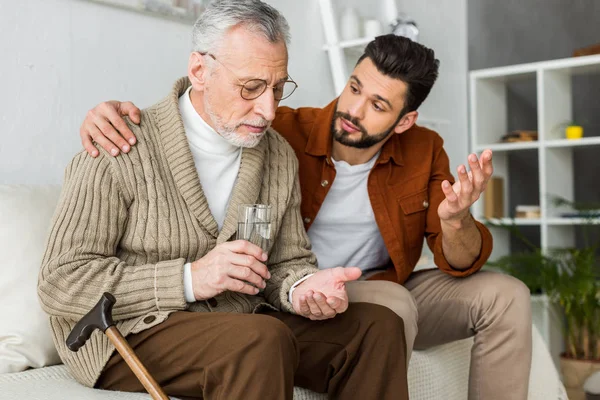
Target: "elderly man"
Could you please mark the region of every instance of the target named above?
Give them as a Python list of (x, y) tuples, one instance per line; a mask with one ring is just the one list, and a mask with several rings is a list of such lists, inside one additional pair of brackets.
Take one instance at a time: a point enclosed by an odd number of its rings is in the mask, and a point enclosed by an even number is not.
[[(170, 96), (142, 112), (140, 126), (131, 125), (139, 144), (125, 156), (115, 159), (103, 153), (95, 159), (82, 152), (68, 166), (61, 200), (55, 216), (39, 280), (39, 297), (49, 316), (60, 356), (80, 383), (106, 389), (138, 391), (144, 390), (103, 334), (96, 333), (78, 353), (68, 352), (64, 340), (78, 319), (90, 309), (105, 290), (113, 293), (118, 300), (113, 311), (117, 326), (169, 396), (232, 399), (291, 399), (294, 384), (342, 399), (407, 399), (406, 352), (402, 319), (385, 307), (366, 303), (348, 305), (345, 283), (357, 279), (362, 272), (357, 268), (318, 270), (302, 223), (297, 159), (288, 143), (269, 127), (279, 102), (296, 88), (287, 73), (287, 22), (275, 9), (257, 0), (213, 2), (194, 26), (194, 50), (189, 58), (188, 77), (176, 82)], [(259, 203), (272, 205), (274, 239), (268, 253), (246, 241), (230, 241), (235, 232), (238, 204)], [(311, 311), (315, 303), (328, 313)]]

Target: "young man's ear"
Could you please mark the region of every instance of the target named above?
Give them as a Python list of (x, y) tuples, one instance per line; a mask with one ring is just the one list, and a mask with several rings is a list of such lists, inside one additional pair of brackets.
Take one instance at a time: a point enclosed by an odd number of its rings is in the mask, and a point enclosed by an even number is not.
[(418, 116), (418, 111), (412, 111), (407, 113), (400, 119), (400, 120), (394, 129), (395, 134), (400, 134), (409, 129), (416, 123)]
[(208, 67), (206, 57), (202, 55), (198, 52), (191, 52), (188, 63), (188, 77), (194, 90), (199, 91), (203, 91), (206, 79), (208, 72)]

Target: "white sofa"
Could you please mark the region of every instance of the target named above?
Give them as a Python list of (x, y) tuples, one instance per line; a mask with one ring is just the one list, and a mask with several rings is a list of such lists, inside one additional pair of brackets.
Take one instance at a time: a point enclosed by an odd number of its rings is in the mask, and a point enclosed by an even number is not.
[[(36, 292), (37, 277), (49, 223), (60, 194), (60, 186), (0, 185), (0, 399), (56, 400), (75, 399), (121, 400), (150, 398), (147, 394), (137, 394), (97, 390), (84, 387), (73, 380), (65, 366), (61, 364), (51, 339), (47, 317), (40, 308)], [(408, 368), (410, 398), (414, 400), (422, 399), (467, 400), (467, 391), (470, 355), (471, 338), (424, 351), (415, 351)], [(530, 382), (529, 399), (541, 400), (568, 399), (545, 344), (535, 328), (533, 334), (533, 362)], [(326, 395), (313, 393), (297, 387), (293, 398), (297, 400), (326, 400)]]

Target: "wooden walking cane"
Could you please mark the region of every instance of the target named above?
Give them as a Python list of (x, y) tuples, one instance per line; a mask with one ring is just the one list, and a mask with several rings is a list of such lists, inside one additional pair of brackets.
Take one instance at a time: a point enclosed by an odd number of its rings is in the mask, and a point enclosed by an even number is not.
[(100, 329), (106, 334), (119, 353), (154, 400), (169, 400), (169, 398), (143, 365), (126, 340), (121, 334), (114, 324), (112, 317), (112, 309), (116, 301), (115, 297), (106, 291), (97, 303), (75, 326), (69, 335), (66, 341), (67, 347), (72, 351), (77, 352), (88, 340), (95, 329)]

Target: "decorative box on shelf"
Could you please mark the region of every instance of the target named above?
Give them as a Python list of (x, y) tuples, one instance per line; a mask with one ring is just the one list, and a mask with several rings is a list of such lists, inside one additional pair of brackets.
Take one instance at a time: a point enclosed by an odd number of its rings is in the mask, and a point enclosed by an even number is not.
[(515, 218), (532, 218), (537, 219), (541, 218), (541, 210), (539, 205), (517, 205), (515, 209)]
[(509, 142), (529, 142), (538, 140), (538, 132), (529, 130), (517, 130), (509, 133), (503, 136), (500, 141), (504, 143)]

